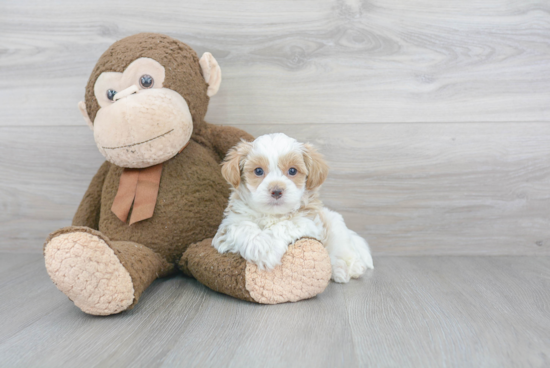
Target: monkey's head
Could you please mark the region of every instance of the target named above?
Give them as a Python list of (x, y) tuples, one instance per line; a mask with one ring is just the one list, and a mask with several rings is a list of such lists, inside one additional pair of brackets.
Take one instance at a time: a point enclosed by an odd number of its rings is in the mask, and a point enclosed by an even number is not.
[(87, 123), (94, 132), (95, 141), (100, 151), (108, 161), (125, 168), (144, 168), (164, 162), (174, 156), (188, 143), (194, 130), (200, 131), (210, 98), (218, 91), (221, 80), (221, 71), (216, 61), (210, 53), (206, 53), (199, 59), (196, 53), (186, 44), (165, 35), (150, 33), (141, 33), (123, 39), (114, 43), (99, 59), (91, 75), (86, 88), (85, 102), (79, 102), (79, 108)]

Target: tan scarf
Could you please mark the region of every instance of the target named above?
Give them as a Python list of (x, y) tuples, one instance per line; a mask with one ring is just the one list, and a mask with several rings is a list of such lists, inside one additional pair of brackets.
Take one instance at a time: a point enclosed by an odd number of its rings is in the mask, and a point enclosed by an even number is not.
[(162, 163), (154, 166), (143, 169), (131, 169), (125, 168), (120, 178), (119, 186), (111, 210), (121, 221), (126, 222), (129, 213), (133, 203), (133, 209), (129, 224), (132, 224), (152, 217), (156, 203), (162, 170)]
[[(111, 210), (121, 221), (126, 222), (133, 202), (133, 208), (130, 220), (129, 225), (152, 217), (154, 212), (158, 194), (162, 170), (163, 162), (156, 165), (142, 169), (135, 169), (125, 168), (121, 175), (117, 192)], [(189, 142), (178, 152), (179, 155), (187, 146)]]

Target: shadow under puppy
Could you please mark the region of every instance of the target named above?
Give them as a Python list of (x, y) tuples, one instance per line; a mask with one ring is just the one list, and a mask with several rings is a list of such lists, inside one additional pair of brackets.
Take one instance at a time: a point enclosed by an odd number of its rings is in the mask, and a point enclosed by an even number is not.
[(262, 135), (252, 142), (241, 142), (229, 151), (223, 163), (222, 174), (233, 188), (223, 220), (212, 242), (213, 246), (221, 253), (229, 252), (238, 253), (245, 259), (258, 265), (259, 269), (271, 269), (280, 264), (282, 257), (290, 244), (303, 237), (315, 238), (323, 243), (330, 256), (332, 268), (332, 280), (344, 283), (363, 274), (367, 268), (373, 268), (373, 262), (367, 242), (353, 231), (347, 228), (341, 215), (324, 207), (319, 197), (319, 188), (328, 175), (328, 165), (312, 145), (301, 143), (281, 133)]

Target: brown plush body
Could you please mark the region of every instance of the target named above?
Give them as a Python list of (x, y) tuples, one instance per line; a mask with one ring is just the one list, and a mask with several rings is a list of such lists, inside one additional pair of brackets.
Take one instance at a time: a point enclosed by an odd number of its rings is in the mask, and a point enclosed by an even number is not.
[[(172, 264), (177, 263), (189, 245), (214, 236), (221, 221), (223, 212), (227, 204), (229, 189), (220, 172), (221, 159), (215, 151), (192, 140), (188, 146), (179, 154), (164, 163), (154, 216), (149, 219), (130, 225), (119, 220), (111, 210), (123, 169), (106, 161), (100, 169), (84, 198), (73, 220), (73, 226), (84, 226), (97, 229), (113, 241), (124, 240), (145, 244)], [(251, 138), (247, 133), (225, 126), (227, 141), (237, 142), (242, 138)]]
[[(309, 298), (323, 291), (330, 277), (330, 263), (327, 252), (318, 241), (302, 240), (291, 246), (281, 265), (272, 272), (261, 271), (235, 254), (219, 254), (210, 243), (218, 228), (229, 197), (229, 188), (221, 174), (220, 163), (229, 149), (243, 139), (252, 140), (252, 136), (236, 128), (212, 125), (204, 122), (209, 97), (217, 91), (221, 77), (218, 65), (209, 53), (200, 59), (188, 46), (167, 36), (155, 34), (139, 34), (117, 42), (103, 54), (92, 73), (86, 91), (86, 102), (79, 105), (85, 119), (93, 130), (99, 150), (108, 158), (95, 175), (78, 209), (71, 226), (52, 233), (45, 244), (44, 251), (47, 271), (56, 285), (86, 313), (101, 315), (115, 314), (133, 307), (149, 284), (157, 278), (174, 274), (179, 269), (215, 290), (246, 300), (264, 303), (276, 303)], [(125, 168), (144, 168), (161, 164), (162, 168), (152, 215), (131, 225), (115, 215), (113, 204), (118, 193), (126, 190), (121, 181)], [(133, 81), (134, 75), (156, 78), (155, 85)], [(111, 86), (124, 90), (109, 94)], [(138, 189), (130, 215), (138, 200)], [(308, 267), (301, 267), (306, 259)]]

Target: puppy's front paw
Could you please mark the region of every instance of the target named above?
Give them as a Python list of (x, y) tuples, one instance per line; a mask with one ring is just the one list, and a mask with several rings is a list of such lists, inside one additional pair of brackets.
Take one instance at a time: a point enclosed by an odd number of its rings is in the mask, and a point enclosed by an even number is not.
[(230, 252), (236, 253), (238, 252), (236, 240), (231, 236), (233, 233), (224, 227), (219, 229), (212, 240), (212, 245), (219, 253), (223, 253)]
[(212, 246), (218, 250), (221, 254), (223, 251), (223, 247), (226, 242), (227, 234), (225, 230), (220, 229), (215, 235), (213, 239), (212, 240)]
[(270, 270), (281, 264), (281, 260), (289, 245), (279, 240), (273, 238), (266, 234), (262, 233), (253, 238), (251, 242), (241, 254), (246, 260), (255, 263), (261, 270), (265, 269)]
[(313, 238), (318, 240), (322, 240), (322, 227), (317, 225), (314, 221), (308, 218), (302, 217), (298, 217), (293, 220), (296, 227), (296, 235), (297, 239), (302, 237), (306, 237)]

